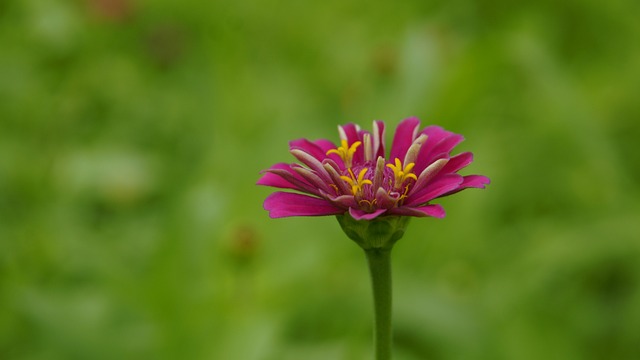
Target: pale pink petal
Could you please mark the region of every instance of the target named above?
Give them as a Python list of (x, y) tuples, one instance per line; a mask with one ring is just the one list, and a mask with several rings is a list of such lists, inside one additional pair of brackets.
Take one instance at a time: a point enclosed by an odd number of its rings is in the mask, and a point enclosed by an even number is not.
[(437, 204), (428, 205), (419, 207), (402, 207), (396, 208), (389, 210), (389, 213), (395, 215), (400, 215), (420, 217), (428, 217), (445, 218), (445, 210), (441, 205)]
[(403, 120), (397, 127), (392, 145), (390, 158), (388, 159), (392, 164), (396, 158), (403, 160), (405, 157), (407, 151), (412, 144), (417, 135), (417, 131), (421, 121), (415, 117), (414, 117)]
[(275, 192), (267, 197), (264, 202), (264, 209), (268, 211), (271, 218), (278, 218), (296, 216), (319, 216), (343, 214), (346, 211), (335, 206), (326, 200), (295, 193), (279, 192)]
[(356, 220), (371, 220), (386, 212), (388, 210), (386, 209), (379, 209), (371, 213), (368, 213), (358, 209), (350, 208), (349, 207), (349, 212), (352, 217)]
[(309, 183), (313, 185), (317, 188), (323, 191), (327, 192), (331, 192), (333, 190), (329, 186), (327, 182), (324, 181), (311, 170), (300, 166), (296, 166), (298, 167), (293, 167), (293, 170), (297, 172), (301, 176)]
[(327, 183), (332, 183), (331, 179), (329, 175), (321, 162), (309, 154), (302, 150), (297, 148), (295, 149), (291, 149), (290, 152), (295, 157), (304, 164), (308, 166), (312, 170), (324, 181)]
[(374, 152), (374, 158), (385, 157), (385, 146), (386, 148), (385, 139), (385, 125), (383, 121), (377, 120), (373, 122), (373, 130)]
[(331, 165), (330, 161), (325, 160), (323, 165), (325, 169), (332, 179), (334, 184), (337, 188), (338, 193), (343, 194), (347, 194), (351, 192), (351, 188), (349, 186), (344, 180), (340, 178), (341, 174), (337, 171), (335, 167)]
[(357, 158), (354, 153), (354, 163), (357, 164), (367, 161), (367, 156), (369, 156), (368, 159), (372, 160), (376, 158), (374, 155), (374, 145), (372, 140), (372, 136), (370, 132), (365, 130), (360, 130), (358, 133), (358, 137), (361, 139), (362, 143), (359, 148), (363, 151), (356, 151), (358, 154)]

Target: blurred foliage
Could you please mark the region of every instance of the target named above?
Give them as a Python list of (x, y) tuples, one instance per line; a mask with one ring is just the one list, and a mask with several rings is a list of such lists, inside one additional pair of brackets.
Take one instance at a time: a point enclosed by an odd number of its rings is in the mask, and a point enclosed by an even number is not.
[(260, 204), (271, 190), (254, 186), (259, 171), (276, 162), (291, 161), (286, 141), (300, 137), (337, 139), (336, 125), (352, 121), (367, 126), (372, 119), (383, 119), (391, 129), (403, 118), (415, 115), (467, 136), (459, 151), (472, 150), (477, 157), (467, 173), (487, 174), (493, 181), (486, 191), (470, 190), (442, 201), (449, 214), (445, 220), (415, 219), (394, 253), (396, 358), (401, 359), (640, 359), (640, 102), (640, 3), (634, 0), (586, 1), (344, 1), (303, 2), (268, 0), (244, 1), (22, 0), (0, 2), (0, 359), (366, 359), (371, 357), (371, 300), (364, 256), (341, 232), (334, 218), (269, 219)]

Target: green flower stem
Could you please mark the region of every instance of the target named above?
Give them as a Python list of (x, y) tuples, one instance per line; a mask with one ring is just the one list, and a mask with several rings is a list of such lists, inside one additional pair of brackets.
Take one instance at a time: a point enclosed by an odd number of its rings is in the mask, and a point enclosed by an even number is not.
[(392, 312), (392, 290), (391, 267), (391, 249), (372, 248), (365, 251), (369, 267), (374, 299), (374, 310), (375, 314), (374, 321), (375, 360), (391, 360), (392, 336), (392, 328), (391, 324)]
[(338, 221), (346, 235), (364, 249), (368, 262), (373, 292), (375, 317), (374, 322), (375, 360), (390, 360), (392, 349), (392, 329), (391, 325), (392, 303), (391, 256), (391, 250), (396, 242), (403, 236), (410, 217), (404, 216), (389, 216), (379, 217), (372, 220), (355, 220), (348, 214), (336, 216)]

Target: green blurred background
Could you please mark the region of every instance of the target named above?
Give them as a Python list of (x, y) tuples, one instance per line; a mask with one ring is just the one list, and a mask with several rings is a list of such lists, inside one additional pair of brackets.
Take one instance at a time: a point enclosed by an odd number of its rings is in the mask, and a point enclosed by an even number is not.
[(341, 233), (334, 217), (270, 220), (261, 203), (272, 190), (255, 186), (259, 171), (279, 161), (293, 161), (286, 142), (297, 137), (338, 139), (336, 125), (352, 121), (369, 128), (372, 119), (385, 119), (390, 130), (402, 119), (413, 115), (467, 136), (457, 151), (474, 151), (477, 160), (464, 172), (484, 174), (493, 180), (487, 190), (469, 190), (441, 201), (449, 215), (444, 219), (415, 219), (394, 252), (396, 359), (640, 359), (640, 20), (640, 3), (634, 0), (503, 1), (282, 1), (21, 0), (0, 2), (0, 359), (220, 359), (224, 360), (363, 359), (371, 358), (371, 299), (364, 254)]

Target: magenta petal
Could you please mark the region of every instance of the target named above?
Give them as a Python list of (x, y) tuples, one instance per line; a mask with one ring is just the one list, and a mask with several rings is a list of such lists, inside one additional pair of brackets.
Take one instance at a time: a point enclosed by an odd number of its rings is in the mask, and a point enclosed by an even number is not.
[(449, 159), (448, 158), (444, 158), (436, 161), (431, 164), (424, 169), (419, 175), (417, 180), (410, 191), (409, 196), (413, 195), (414, 193), (418, 193), (422, 190), (435, 178), (439, 175), (444, 167), (448, 163)]
[(300, 149), (312, 156), (317, 160), (321, 161), (327, 157), (326, 152), (329, 150), (323, 150), (322, 147), (317, 144), (317, 142), (312, 142), (306, 139), (298, 139), (289, 142), (290, 149)]
[(441, 173), (445, 174), (448, 173), (452, 173), (456, 172), (469, 165), (473, 160), (473, 154), (470, 152), (464, 152), (450, 158), (449, 162), (442, 168)]
[(361, 140), (358, 135), (360, 129), (358, 125), (351, 123), (350, 123), (340, 126), (339, 125), (339, 130), (341, 139), (347, 140), (348, 144), (350, 145), (355, 142), (357, 141), (361, 141)]
[(463, 181), (463, 177), (458, 174), (448, 174), (439, 177), (430, 183), (421, 191), (408, 197), (405, 203), (408, 206), (424, 204), (434, 199), (445, 195), (457, 189)]
[[(283, 179), (293, 186), (285, 186), (285, 183), (278, 183), (284, 186), (281, 186), (277, 186), (273, 177), (263, 176), (258, 182), (259, 185), (264, 185), (282, 188), (288, 188), (316, 195), (318, 194), (318, 188), (308, 183), (303, 177), (293, 170), (291, 165), (279, 163), (262, 172), (265, 173), (270, 173)], [(300, 166), (294, 164), (293, 166)]]
[(467, 188), (479, 188), (484, 189), (486, 185), (490, 183), (490, 179), (488, 177), (479, 175), (469, 175), (463, 177), (463, 181), (457, 188), (453, 190), (448, 192), (441, 196), (446, 196), (454, 194)]
[(397, 127), (392, 145), (390, 157), (388, 160), (392, 163), (397, 158), (403, 161), (407, 152), (407, 151), (412, 144), (417, 135), (417, 131), (420, 124), (419, 118), (413, 117), (403, 120)]
[[(327, 155), (326, 155), (329, 150), (332, 150), (337, 148), (337, 146), (332, 142), (328, 140), (323, 139), (319, 139), (312, 142), (316, 145), (321, 149), (324, 155), (324, 159), (329, 158), (338, 164), (343, 164), (342, 160), (338, 155), (334, 153)], [(323, 159), (318, 159), (322, 161)]]
[(375, 199), (378, 207), (386, 209), (389, 209), (394, 207), (400, 198), (400, 194), (396, 192), (392, 195), (386, 191), (381, 187), (377, 190)]
[(390, 210), (390, 213), (394, 215), (399, 215), (421, 217), (429, 217), (444, 218), (446, 214), (444, 209), (441, 205), (437, 204), (428, 205), (419, 207), (401, 207)]
[(269, 170), (279, 169), (280, 170), (291, 170), (290, 165), (285, 163), (277, 163), (268, 170), (262, 171), (260, 172), (262, 175), (260, 179), (258, 180), (257, 185), (270, 186), (280, 188), (286, 188), (297, 189), (297, 187), (290, 182), (281, 177), (273, 173), (269, 172)]
[(417, 157), (415, 170), (416, 172), (421, 171), (428, 165), (444, 155), (449, 156), (452, 149), (464, 139), (461, 135), (448, 132), (440, 128), (433, 129), (431, 126), (431, 132), (435, 134), (428, 138), (426, 143), (421, 148)]
[(261, 177), (256, 184), (258, 185), (269, 186), (278, 188), (293, 189), (298, 189), (298, 187), (292, 184), (288, 181), (281, 177), (273, 173), (265, 172)]
[(379, 209), (371, 213), (364, 212), (364, 211), (352, 208), (349, 208), (349, 212), (352, 217), (356, 220), (371, 220), (377, 217), (387, 211), (387, 209)]
[(264, 202), (264, 209), (268, 211), (271, 218), (278, 218), (296, 216), (319, 216), (343, 214), (346, 211), (335, 206), (326, 200), (295, 193), (279, 192), (275, 192), (267, 197)]
[(464, 137), (459, 134), (453, 134), (443, 139), (437, 143), (433, 150), (434, 153), (450, 153), (460, 142), (464, 141)]
[(464, 140), (464, 136), (457, 134), (451, 134), (443, 139), (434, 146), (429, 148), (423, 152), (421, 151), (418, 156), (418, 160), (416, 162), (416, 171), (421, 171), (421, 166), (419, 165), (432, 163), (436, 159), (442, 154), (446, 154), (448, 156), (453, 149), (457, 145)]
[(277, 163), (267, 170), (262, 171), (262, 177), (258, 180), (257, 185), (270, 186), (280, 188), (292, 189), (306, 192), (317, 193), (317, 190), (313, 189), (299, 174), (292, 170), (291, 165), (284, 163)]
[(453, 134), (454, 133), (444, 130), (441, 126), (431, 125), (422, 130), (420, 134), (424, 134), (428, 136), (428, 144), (430, 148), (432, 148), (445, 138)]
[(447, 131), (442, 128), (438, 126), (433, 125), (427, 127), (419, 133), (424, 134), (428, 136), (426, 143), (424, 143), (420, 149), (416, 166), (418, 168), (428, 165), (431, 161), (427, 161), (431, 156), (434, 152), (435, 147), (444, 139), (453, 134), (452, 132)]
[(462, 184), (459, 186), (463, 187), (468, 188), (470, 187), (475, 188), (480, 188), (484, 189), (486, 184), (490, 184), (491, 181), (488, 177), (480, 175), (467, 175), (469, 176), (464, 176), (464, 180)]
[(328, 151), (332, 149), (335, 149), (336, 147), (335, 143), (329, 140), (325, 139), (319, 139), (312, 142), (323, 150), (322, 151), (326, 153)]

